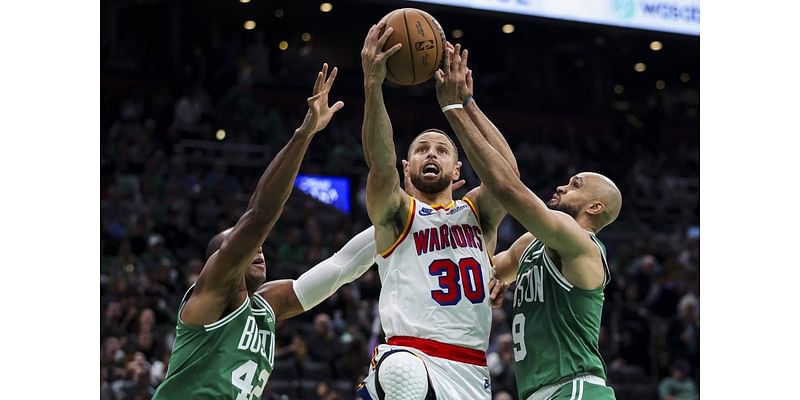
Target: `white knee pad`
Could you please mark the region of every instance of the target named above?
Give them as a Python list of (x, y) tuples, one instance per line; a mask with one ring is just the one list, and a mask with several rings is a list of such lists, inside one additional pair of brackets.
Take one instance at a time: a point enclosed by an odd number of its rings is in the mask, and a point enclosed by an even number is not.
[(382, 360), (379, 368), (377, 377), (385, 395), (384, 400), (424, 400), (428, 392), (428, 377), (426, 368), (422, 359), (411, 353), (406, 351), (401, 351), (389, 354)]

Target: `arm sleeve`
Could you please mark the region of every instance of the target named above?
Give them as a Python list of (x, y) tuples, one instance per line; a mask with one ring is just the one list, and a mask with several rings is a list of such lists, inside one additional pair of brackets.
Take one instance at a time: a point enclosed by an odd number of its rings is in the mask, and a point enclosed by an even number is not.
[(304, 310), (307, 311), (319, 304), (330, 296), (342, 286), (355, 280), (365, 273), (375, 263), (376, 249), (374, 238), (374, 227), (370, 227), (358, 234), (349, 241), (336, 253), (307, 271), (292, 283), (296, 295)]

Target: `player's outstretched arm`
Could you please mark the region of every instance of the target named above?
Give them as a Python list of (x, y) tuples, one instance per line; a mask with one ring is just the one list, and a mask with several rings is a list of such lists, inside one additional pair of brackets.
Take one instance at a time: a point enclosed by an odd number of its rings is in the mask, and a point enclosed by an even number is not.
[(333, 255), (302, 274), (297, 280), (282, 280), (267, 282), (257, 292), (261, 294), (270, 305), (275, 313), (278, 320), (286, 319), (311, 309), (325, 300), (343, 286), (359, 278), (373, 265), (376, 252), (373, 227), (369, 227), (351, 239), (337, 252)]
[(401, 44), (397, 44), (384, 53), (382, 49), (386, 41), (393, 31), (391, 27), (385, 29), (386, 23), (382, 20), (379, 24), (373, 25), (367, 34), (361, 54), (364, 75), (365, 105), (364, 118), (362, 126), (362, 140), (365, 157), (369, 170), (366, 193), (367, 211), (370, 219), (376, 228), (376, 240), (379, 251), (389, 247), (395, 240), (402, 228), (404, 212), (408, 206), (409, 198), (401, 189), (399, 177), (396, 166), (396, 156), (391, 124), (384, 102), (382, 88), (386, 73), (386, 60), (401, 48)]
[(247, 210), (237, 222), (216, 252), (209, 257), (197, 281), (194, 292), (183, 309), (181, 317), (184, 322), (195, 325), (211, 323), (217, 320), (233, 298), (237, 295), (236, 289), (243, 285), (244, 275), (258, 249), (279, 217), (292, 189), (292, 185), (306, 151), (315, 134), (326, 127), (335, 113), (345, 105), (341, 102), (336, 102), (332, 107), (328, 107), (328, 95), (336, 76), (336, 67), (328, 77), (328, 65), (324, 64), (316, 79), (312, 97), (307, 99), (309, 109), (301, 126), (296, 130), (290, 140), (271, 162), (259, 181), (251, 199)]
[[(523, 184), (510, 165), (496, 149), (480, 133), (465, 111), (457, 107), (444, 113), (456, 133), (471, 163), (482, 182), (497, 199), (504, 208), (530, 232), (551, 248), (557, 251), (563, 256), (575, 255), (590, 248), (592, 243), (585, 231), (568, 215), (562, 212), (548, 209), (544, 202), (540, 199)], [(443, 68), (435, 73), (437, 97), (441, 106), (459, 103), (458, 88), (465, 84), (466, 76), (466, 68), (459, 53), (452, 51), (445, 51)]]
[[(502, 156), (509, 164), (514, 171), (516, 176), (520, 176), (518, 165), (512, 150), (501, 132), (497, 127), (485, 114), (478, 106), (476, 101), (473, 97), (474, 93), (474, 83), (472, 71), (468, 66), (468, 61), (469, 53), (467, 49), (463, 49), (461, 62), (466, 70), (464, 85), (458, 88), (459, 92), (458, 95), (462, 102), (464, 109), (483, 136)], [(446, 49), (454, 52), (458, 51), (450, 42), (446, 42)], [(458, 47), (460, 50), (460, 43)]]
[[(461, 62), (466, 70), (464, 84), (458, 87), (458, 97), (462, 102), (464, 109), (481, 134), (502, 156), (515, 172), (516, 176), (520, 176), (517, 162), (511, 149), (501, 132), (481, 110), (473, 98), (474, 88), (472, 73), (468, 66), (468, 50), (463, 49)], [(469, 192), (466, 196), (475, 203), (480, 214), (482, 227), (485, 232), (495, 232), (498, 226), (506, 214), (506, 210), (490, 191), (482, 187), (478, 187)], [(487, 245), (490, 254), (493, 254), (496, 241), (495, 235), (487, 235)], [(460, 45), (453, 46), (450, 42), (446, 42), (446, 51), (459, 52)]]

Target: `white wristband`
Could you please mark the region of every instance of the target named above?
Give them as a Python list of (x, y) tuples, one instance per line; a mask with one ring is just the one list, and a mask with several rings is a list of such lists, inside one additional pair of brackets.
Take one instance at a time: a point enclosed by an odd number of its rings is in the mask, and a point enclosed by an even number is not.
[(443, 113), (448, 111), (452, 109), (462, 109), (464, 108), (463, 104), (457, 103), (455, 104), (450, 104), (443, 107), (441, 109)]

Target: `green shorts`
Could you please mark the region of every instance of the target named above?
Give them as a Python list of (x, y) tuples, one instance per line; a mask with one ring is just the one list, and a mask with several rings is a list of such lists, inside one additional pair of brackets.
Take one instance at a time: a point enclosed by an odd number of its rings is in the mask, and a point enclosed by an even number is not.
[(546, 386), (541, 388), (527, 398), (527, 400), (615, 400), (615, 394), (613, 389), (605, 385), (605, 381), (601, 378), (589, 375), (585, 375), (565, 382)]
[(613, 389), (607, 386), (592, 383), (582, 380), (577, 379), (560, 387), (550, 399), (555, 400), (615, 400), (615, 393)]

